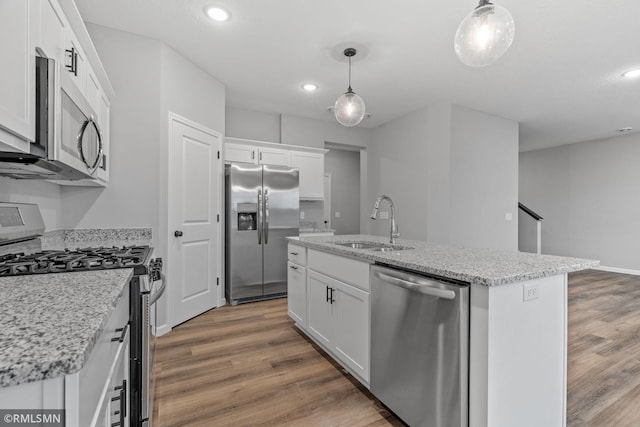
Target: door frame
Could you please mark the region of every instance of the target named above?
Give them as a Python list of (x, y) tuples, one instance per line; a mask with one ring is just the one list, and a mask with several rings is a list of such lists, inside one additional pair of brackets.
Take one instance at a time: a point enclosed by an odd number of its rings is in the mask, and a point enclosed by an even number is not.
[(328, 221), (324, 224), (324, 228), (331, 229), (331, 221), (332, 223), (331, 215), (332, 211), (331, 210), (331, 173), (324, 173), (323, 177), (324, 191), (323, 211), (324, 215), (324, 221)]
[[(218, 281), (216, 295), (216, 308), (224, 305), (224, 272), (222, 259), (224, 251), (222, 229), (223, 214), (224, 168), (222, 157), (222, 152), (224, 144), (223, 135), (219, 132), (206, 127), (185, 117), (169, 111), (168, 118), (167, 136), (165, 150), (165, 161), (167, 173), (165, 178), (161, 183), (161, 194), (164, 189), (164, 213), (160, 229), (164, 232), (165, 252), (168, 256), (168, 243), (172, 237), (173, 229), (169, 221), (169, 212), (171, 205), (168, 195), (169, 191), (169, 179), (174, 171), (172, 162), (168, 155), (170, 148), (173, 124), (177, 122), (217, 138), (220, 144), (217, 165), (218, 190), (215, 199), (217, 206), (217, 214), (220, 219), (215, 224), (215, 245), (217, 249), (216, 265)], [(158, 327), (158, 336), (169, 332), (174, 324), (175, 315), (170, 303), (171, 298), (167, 297), (165, 303), (167, 323)], [(167, 259), (165, 263), (166, 274), (168, 276), (172, 261)]]

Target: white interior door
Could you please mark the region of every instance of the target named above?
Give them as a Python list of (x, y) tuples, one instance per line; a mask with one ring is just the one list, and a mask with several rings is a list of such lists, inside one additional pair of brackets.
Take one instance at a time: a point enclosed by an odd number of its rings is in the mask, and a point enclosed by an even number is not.
[(221, 288), (219, 279), (221, 248), (219, 215), (221, 207), (220, 193), (221, 181), (221, 161), (218, 154), (221, 149), (221, 136), (216, 132), (209, 130), (187, 120), (170, 114), (169, 144), (168, 209), (168, 261), (167, 265), (169, 293), (169, 313), (170, 323), (174, 326), (213, 308), (221, 305)]

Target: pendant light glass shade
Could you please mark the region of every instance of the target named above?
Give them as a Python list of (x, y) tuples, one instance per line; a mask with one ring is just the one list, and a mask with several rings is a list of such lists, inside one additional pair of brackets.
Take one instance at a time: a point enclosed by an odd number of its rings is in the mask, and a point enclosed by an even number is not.
[(458, 28), (455, 36), (454, 47), (458, 58), (465, 64), (472, 67), (481, 67), (491, 64), (503, 55), (512, 44), (515, 32), (515, 26), (513, 18), (507, 9), (501, 6), (492, 4), (485, 0), (481, 0), (478, 7), (465, 17)]
[(353, 48), (348, 48), (344, 50), (344, 55), (348, 57), (349, 61), (349, 85), (347, 91), (336, 100), (334, 107), (334, 115), (337, 121), (342, 125), (348, 127), (352, 127), (357, 125), (362, 121), (365, 116), (365, 104), (361, 97), (354, 92), (351, 87), (351, 57), (355, 56), (357, 50)]
[(342, 125), (348, 127), (352, 127), (358, 125), (363, 119), (365, 115), (365, 104), (361, 97), (355, 93), (350, 88), (347, 92), (338, 98), (334, 107), (334, 114), (337, 121)]

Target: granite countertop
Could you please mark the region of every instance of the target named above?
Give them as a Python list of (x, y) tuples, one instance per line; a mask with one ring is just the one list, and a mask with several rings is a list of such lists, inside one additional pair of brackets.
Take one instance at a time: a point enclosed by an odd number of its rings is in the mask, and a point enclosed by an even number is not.
[(338, 245), (335, 243), (354, 241), (368, 241), (388, 243), (388, 237), (361, 235), (338, 235), (340, 236), (324, 237), (315, 236), (288, 238), (292, 243), (337, 254), (344, 255), (443, 277), (489, 286), (501, 285), (538, 278), (552, 276), (586, 269), (600, 265), (599, 261), (584, 259), (533, 254), (520, 252), (488, 249), (451, 247), (403, 239), (397, 239), (397, 245), (413, 248), (389, 252), (379, 252), (363, 249), (354, 249)]
[(6, 277), (0, 278), (0, 300), (4, 309), (0, 312), (0, 387), (4, 387), (56, 377), (77, 372), (83, 367), (107, 321), (122, 296), (133, 273), (133, 268), (107, 270)]
[(312, 228), (308, 228), (304, 227), (306, 228), (299, 228), (299, 233), (304, 233), (308, 234), (317, 233), (334, 233), (335, 231), (334, 229), (330, 229)]

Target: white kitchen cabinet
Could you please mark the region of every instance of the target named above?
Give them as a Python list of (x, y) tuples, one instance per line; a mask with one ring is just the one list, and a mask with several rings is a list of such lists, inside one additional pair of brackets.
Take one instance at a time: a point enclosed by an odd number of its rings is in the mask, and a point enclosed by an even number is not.
[(252, 146), (242, 144), (238, 144), (225, 142), (224, 149), (225, 153), (224, 157), (226, 162), (239, 162), (246, 163), (257, 164), (257, 157), (256, 148)]
[(335, 284), (327, 277), (313, 271), (309, 270), (307, 280), (308, 290), (308, 327), (307, 329), (308, 333), (327, 349), (331, 350), (333, 346), (334, 340), (335, 320), (333, 314), (333, 305), (331, 302), (330, 292), (331, 286)]
[(0, 5), (0, 58), (2, 58), (2, 78), (0, 78), (0, 142), (22, 152), (28, 150), (28, 141), (33, 141), (35, 137), (35, 54), (34, 39), (36, 35), (32, 10), (34, 6), (34, 1), (18, 0), (1, 0)]
[(370, 293), (315, 271), (309, 267), (308, 272), (308, 333), (333, 354), (354, 374), (365, 382), (369, 383), (369, 369), (370, 335), (369, 329)]
[(65, 45), (68, 31), (70, 31), (69, 26), (59, 5), (55, 0), (39, 0), (39, 18), (40, 28), (38, 40), (36, 44), (47, 58), (54, 59), (64, 71), (65, 57)]
[(55, 409), (64, 410), (66, 427), (94, 427), (112, 426), (119, 422), (124, 421), (121, 426), (128, 425), (125, 409), (129, 407), (129, 346), (130, 338), (128, 322), (129, 316), (129, 293), (126, 287), (114, 311), (107, 319), (102, 332), (98, 337), (90, 354), (81, 370), (72, 374), (49, 379), (0, 388), (0, 409)]
[(292, 151), (290, 163), (291, 167), (296, 167), (300, 170), (299, 175), (300, 199), (324, 199), (324, 154), (320, 153), (308, 152)]
[(71, 78), (71, 80), (86, 97), (86, 85), (88, 70), (86, 56), (76, 36), (72, 30), (68, 28), (65, 41), (65, 56), (63, 64), (60, 68), (60, 72), (68, 72)]
[(225, 142), (225, 162), (238, 162), (254, 164), (274, 165), (283, 166), (289, 166), (290, 160), (290, 154), (288, 150), (268, 147), (261, 147), (249, 145)]
[(301, 329), (306, 329), (307, 325), (307, 285), (306, 262), (306, 248), (289, 244), (288, 249), (287, 297), (288, 301), (288, 314), (297, 324)]
[(290, 152), (286, 150), (274, 148), (258, 147), (258, 163), (260, 164), (282, 166), (290, 166)]
[(367, 387), (369, 382), (370, 364), (370, 298), (369, 263), (308, 248), (306, 252), (307, 282), (307, 333)]

